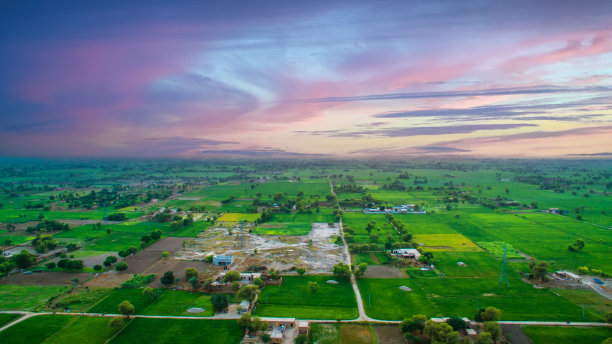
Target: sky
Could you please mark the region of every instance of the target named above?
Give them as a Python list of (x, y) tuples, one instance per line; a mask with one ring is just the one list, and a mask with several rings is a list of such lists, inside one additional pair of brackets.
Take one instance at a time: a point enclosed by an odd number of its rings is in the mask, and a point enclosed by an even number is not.
[(612, 153), (612, 2), (607, 0), (565, 1), (329, 1), (83, 1), (61, 0), (47, 1), (7, 0), (0, 3), (0, 156), (67, 157), (309, 157), (326, 156), (351, 158), (370, 157), (467, 156), (495, 157), (557, 157)]

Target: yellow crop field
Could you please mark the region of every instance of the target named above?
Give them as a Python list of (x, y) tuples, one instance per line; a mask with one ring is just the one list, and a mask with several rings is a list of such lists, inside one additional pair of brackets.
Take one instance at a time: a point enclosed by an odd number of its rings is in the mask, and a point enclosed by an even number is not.
[(424, 244), (421, 247), (430, 251), (445, 251), (468, 252), (479, 252), (483, 250), (473, 242), (461, 234), (417, 234), (413, 236), (413, 241), (420, 244)]
[(247, 221), (252, 222), (256, 220), (260, 217), (260, 214), (254, 213), (244, 214), (246, 213), (224, 213), (219, 219), (218, 217), (218, 221), (225, 222), (232, 222)]

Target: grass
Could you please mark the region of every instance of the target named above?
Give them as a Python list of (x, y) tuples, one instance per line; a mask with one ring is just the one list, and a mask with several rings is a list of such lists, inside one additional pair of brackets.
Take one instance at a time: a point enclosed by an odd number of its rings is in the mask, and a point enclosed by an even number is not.
[(170, 236), (177, 237), (196, 237), (198, 236), (200, 232), (205, 231), (210, 225), (210, 223), (203, 221), (195, 221), (194, 223), (189, 226), (171, 234)]
[(43, 343), (47, 338), (63, 328), (72, 321), (73, 321), (77, 318), (73, 316), (63, 315), (43, 315), (30, 318), (12, 326), (2, 332), (2, 343), (21, 344), (36, 344)]
[[(503, 311), (503, 320), (516, 320), (583, 321), (581, 308), (562, 297), (556, 295), (549, 290), (543, 289), (536, 289), (519, 279), (515, 274), (510, 273), (510, 289), (499, 285), (497, 278), (422, 278), (400, 279), (362, 279), (358, 281), (359, 286), (367, 314), (374, 318), (388, 320), (400, 320), (415, 314), (424, 314), (430, 316), (462, 316), (473, 317), (477, 303), (480, 308), (491, 306), (497, 307)], [(585, 308), (586, 321), (601, 321), (601, 316)], [(406, 292), (397, 288), (402, 285), (410, 287), (412, 291)]]
[(0, 327), (16, 319), (22, 315), (19, 314), (12, 314), (0, 313)]
[(412, 241), (423, 245), (421, 246), (424, 251), (444, 251), (467, 252), (478, 252), (483, 250), (470, 240), (461, 234), (415, 234)]
[(324, 344), (342, 344), (341, 332), (338, 324), (331, 324), (314, 323), (310, 324), (309, 339), (311, 343)]
[(199, 294), (183, 291), (172, 291), (168, 290), (158, 297), (155, 302), (146, 308), (142, 313), (146, 315), (167, 315), (176, 316), (181, 315), (199, 298)]
[[(434, 255), (435, 267), (447, 277), (469, 277), (490, 278), (494, 278), (499, 276), (501, 268), (501, 261), (499, 261), (486, 252), (436, 252)], [(456, 263), (462, 262), (467, 266), (461, 266)]]
[(55, 296), (67, 289), (67, 287), (53, 286), (30, 286), (8, 285), (0, 285), (0, 310), (34, 310), (46, 302), (50, 297)]
[(193, 343), (208, 344), (233, 344), (239, 342), (243, 332), (239, 327), (236, 320), (201, 320), (179, 319), (150, 319), (138, 318), (131, 321), (127, 327), (108, 343), (111, 344), (129, 344), (138, 343), (161, 344), (189, 344)]
[(597, 293), (591, 289), (555, 289), (555, 291), (562, 296), (575, 304), (580, 305), (584, 305), (585, 309), (593, 311), (595, 313), (602, 315), (607, 312), (612, 311), (612, 300), (607, 299)]
[(612, 328), (594, 328), (572, 327), (565, 327), (527, 326), (523, 326), (522, 329), (530, 338), (534, 344), (563, 344), (570, 343), (593, 344), (599, 344), (607, 338), (612, 337)]
[[(96, 313), (119, 314), (118, 306), (122, 301), (127, 300), (133, 304), (135, 308), (135, 314), (141, 314), (153, 301), (151, 298), (142, 294), (142, 289), (115, 289), (110, 295), (103, 299), (87, 311), (90, 313)], [(163, 296), (163, 291), (161, 296)]]
[(370, 325), (352, 324), (343, 324), (341, 327), (341, 335), (343, 343), (360, 344), (374, 344), (374, 339)]
[(109, 325), (111, 318), (101, 317), (73, 317), (76, 319), (69, 324), (69, 325), (47, 338), (44, 342), (44, 344), (62, 344), (66, 343), (75, 344), (103, 344), (118, 331), (111, 328)]
[(362, 263), (366, 263), (369, 265), (378, 265), (378, 264), (374, 259), (373, 255), (369, 252), (359, 252), (361, 253), (356, 253), (352, 254), (352, 262), (354, 265), (358, 265)]
[(494, 255), (494, 256), (499, 258), (503, 258), (504, 254), (504, 246), (506, 249), (506, 258), (517, 258), (519, 259), (524, 258), (512, 245), (505, 242), (478, 242), (477, 245)]
[(210, 300), (211, 296), (209, 295), (201, 295), (187, 308), (191, 308), (196, 307), (205, 309), (205, 311), (201, 313), (189, 313), (186, 311), (181, 314), (184, 316), (210, 316), (214, 315), (214, 312), (212, 304)]
[[(352, 319), (358, 316), (356, 301), (352, 288), (348, 280), (333, 284), (325, 283), (331, 279), (337, 280), (334, 276), (311, 275), (309, 276), (283, 276), (283, 283), (279, 286), (267, 286), (259, 296), (259, 304), (255, 314), (262, 316), (276, 316), (283, 317), (287, 316), (305, 319), (335, 319), (339, 317), (345, 319)], [(308, 289), (308, 282), (317, 282), (320, 289), (312, 294)]]
[(105, 297), (109, 295), (112, 291), (112, 289), (107, 288), (85, 289), (81, 288), (77, 293), (70, 293), (67, 295), (56, 301), (56, 305), (60, 308), (69, 307), (72, 312), (84, 312), (91, 308), (95, 304), (100, 300)]

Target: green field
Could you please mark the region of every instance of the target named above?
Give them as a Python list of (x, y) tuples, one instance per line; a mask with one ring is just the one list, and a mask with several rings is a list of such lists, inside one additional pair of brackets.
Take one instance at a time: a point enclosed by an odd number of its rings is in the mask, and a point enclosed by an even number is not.
[(199, 320), (177, 319), (145, 319), (139, 318), (133, 320), (123, 331), (109, 342), (111, 344), (130, 344), (137, 343), (160, 344), (189, 344), (193, 343), (210, 344), (234, 344), (239, 342), (242, 335), (242, 331), (235, 320)]
[[(210, 302), (210, 296), (183, 291), (165, 291), (155, 302), (146, 308), (142, 314), (149, 315), (169, 315), (176, 316), (180, 315), (197, 316), (212, 316), (213, 314), (212, 304)], [(204, 308), (206, 311), (202, 313), (193, 314), (185, 312), (192, 307), (197, 307)]]
[(608, 338), (612, 338), (612, 328), (593, 328), (571, 327), (563, 327), (527, 326), (523, 326), (522, 329), (530, 338), (534, 344), (564, 344), (569, 343), (592, 344), (599, 344)]
[(76, 317), (67, 315), (42, 315), (40, 316), (32, 317), (10, 327), (6, 330), (2, 332), (2, 343), (21, 344), (36, 344), (43, 343), (48, 337), (61, 330), (70, 323), (76, 320)]
[(15, 320), (21, 316), (20, 314), (15, 314), (1, 313), (0, 316), (0, 327), (14, 320)]
[(0, 310), (34, 310), (46, 303), (50, 297), (55, 296), (68, 289), (67, 287), (53, 286), (30, 286), (8, 285), (0, 285)]
[[(291, 317), (306, 319), (335, 319), (339, 317), (345, 319), (352, 319), (358, 315), (355, 297), (349, 281), (338, 281), (339, 285), (326, 283), (327, 280), (336, 280), (334, 276), (284, 276), (282, 286), (267, 286), (261, 293), (259, 297), (259, 304), (254, 314), (262, 316)], [(308, 289), (308, 282), (317, 282), (320, 289), (312, 294)]]
[(135, 314), (141, 314), (153, 301), (151, 298), (142, 294), (142, 289), (117, 289), (110, 294), (110, 295), (103, 299), (87, 311), (91, 313), (119, 314), (118, 306), (122, 301), (127, 300), (133, 304), (135, 308)]
[[(497, 307), (503, 311), (503, 320), (539, 320), (562, 321), (568, 320), (583, 321), (581, 308), (562, 297), (557, 296), (549, 290), (536, 289), (514, 277), (511, 273), (510, 288), (500, 286), (496, 278), (423, 278), (401, 279), (360, 279), (358, 282), (367, 314), (374, 318), (388, 320), (399, 320), (415, 314), (424, 314), (430, 316), (459, 316), (473, 317), (476, 309), (476, 303), (482, 308), (489, 306)], [(585, 310), (586, 320), (591, 321), (601, 321), (601, 316), (589, 310)], [(404, 285), (412, 289), (409, 293), (398, 288)]]
[(106, 317), (86, 317), (72, 317), (75, 319), (68, 324), (68, 325), (49, 337), (43, 342), (46, 344), (61, 344), (65, 343), (76, 344), (103, 344), (118, 331), (109, 326), (111, 319)]

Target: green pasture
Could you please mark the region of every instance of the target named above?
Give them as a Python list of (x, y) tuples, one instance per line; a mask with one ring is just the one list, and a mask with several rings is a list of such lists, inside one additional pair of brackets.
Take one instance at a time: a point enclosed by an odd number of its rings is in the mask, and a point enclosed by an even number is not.
[(21, 316), (21, 314), (16, 314), (0, 313), (0, 327), (13, 321), (14, 320), (15, 320)]
[[(398, 320), (416, 314), (424, 314), (430, 316), (450, 316), (473, 317), (476, 311), (477, 303), (479, 308), (490, 306), (497, 307), (503, 311), (503, 320), (518, 320), (579, 321), (583, 320), (581, 308), (562, 297), (556, 295), (549, 290), (537, 289), (513, 276), (510, 281), (510, 287), (499, 285), (498, 279), (490, 278), (424, 278), (402, 279), (362, 279), (358, 282), (367, 314), (374, 318), (389, 320)], [(600, 316), (586, 309), (586, 321), (601, 321)], [(412, 289), (409, 293), (398, 288), (404, 285)]]
[(62, 344), (66, 343), (75, 344), (103, 344), (118, 331), (109, 326), (111, 318), (103, 317), (92, 317), (85, 316), (81, 317), (72, 317), (73, 319), (67, 326), (56, 332), (44, 341), (45, 344)]
[(545, 326), (523, 326), (522, 329), (525, 334), (527, 334), (534, 344), (563, 344), (570, 343), (593, 344), (600, 344), (606, 339), (612, 337), (612, 328), (597, 328), (575, 327)]
[[(149, 315), (167, 315), (176, 316), (180, 315), (199, 316), (212, 316), (213, 314), (212, 304), (210, 302), (210, 296), (201, 294), (182, 291), (165, 291), (162, 295), (157, 298), (154, 303), (147, 307), (142, 314)], [(191, 307), (200, 307), (206, 310), (206, 312), (194, 314), (185, 312)]]
[(24, 310), (29, 311), (34, 310), (48, 301), (52, 297), (57, 295), (67, 290), (67, 287), (55, 286), (28, 286), (14, 285), (0, 284), (0, 310)]
[(43, 343), (48, 337), (61, 330), (67, 325), (72, 322), (75, 321), (76, 317), (67, 315), (42, 315), (38, 316), (32, 317), (10, 327), (2, 332), (2, 343), (21, 344), (36, 344)]
[[(301, 318), (332, 319), (339, 317), (346, 319), (356, 318), (358, 314), (355, 296), (348, 280), (338, 280), (335, 276), (319, 275), (307, 275), (305, 276), (284, 276), (282, 285), (276, 286), (267, 286), (261, 293), (259, 297), (259, 304), (256, 310), (255, 314), (262, 316), (291, 317)], [(320, 290), (311, 293), (308, 288), (308, 282), (317, 282)], [(338, 284), (327, 283), (328, 280), (337, 280)]]
[(242, 337), (243, 332), (235, 320), (208, 320), (174, 319), (150, 319), (138, 318), (131, 321), (127, 327), (108, 343), (113, 344), (122, 344), (145, 343), (154, 344), (159, 343), (188, 344), (194, 343), (209, 344), (234, 344), (239, 342)]
[[(112, 293), (103, 299), (88, 310), (88, 313), (96, 313), (119, 314), (118, 305), (125, 300), (129, 301), (135, 306), (135, 314), (143, 314), (144, 310), (155, 301), (151, 298), (142, 294), (143, 289), (115, 289)], [(160, 298), (165, 291), (163, 289)]]
[[(435, 268), (448, 277), (462, 277), (485, 278), (494, 278), (499, 276), (501, 269), (501, 261), (496, 259), (488, 253), (484, 252), (435, 252), (434, 256)], [(465, 266), (458, 265), (459, 262), (463, 262)]]

